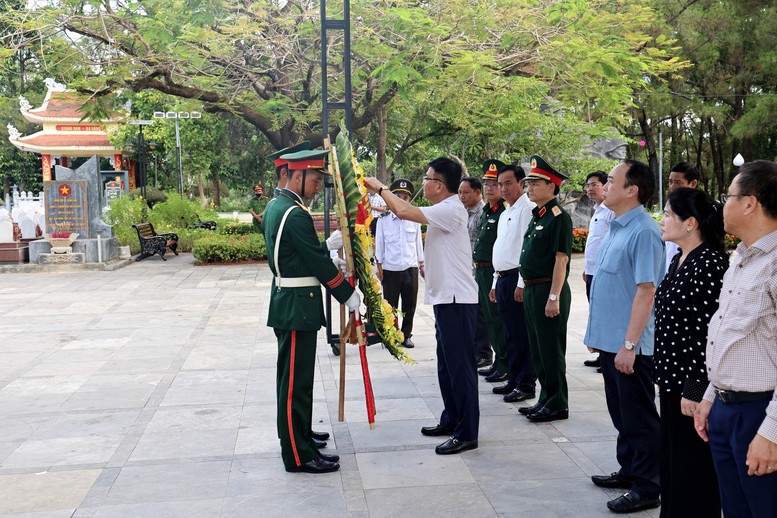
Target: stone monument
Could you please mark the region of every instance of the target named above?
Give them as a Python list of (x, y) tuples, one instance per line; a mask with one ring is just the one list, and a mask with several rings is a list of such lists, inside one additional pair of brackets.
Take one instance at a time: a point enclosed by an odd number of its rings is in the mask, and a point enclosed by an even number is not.
[(51, 244), (46, 240), (38, 240), (30, 244), (30, 261), (43, 264), (48, 261), (55, 262), (86, 262), (91, 263), (109, 261), (118, 257), (118, 241), (113, 235), (112, 227), (102, 220), (102, 199), (101, 178), (98, 157), (94, 156), (76, 170), (56, 165), (55, 174), (56, 180), (44, 181), (46, 224), (47, 232), (66, 232), (79, 234), (78, 239), (72, 243), (72, 254), (51, 254)]

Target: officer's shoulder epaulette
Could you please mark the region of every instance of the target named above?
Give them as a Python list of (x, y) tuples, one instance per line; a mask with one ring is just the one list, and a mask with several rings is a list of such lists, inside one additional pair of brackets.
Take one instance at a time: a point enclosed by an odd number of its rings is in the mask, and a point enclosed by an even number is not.
[(503, 200), (502, 203), (503, 208), (508, 208), (508, 202)]
[(557, 206), (553, 206), (555, 207), (552, 207), (551, 211), (554, 216), (554, 217), (558, 217), (562, 212), (561, 208)]

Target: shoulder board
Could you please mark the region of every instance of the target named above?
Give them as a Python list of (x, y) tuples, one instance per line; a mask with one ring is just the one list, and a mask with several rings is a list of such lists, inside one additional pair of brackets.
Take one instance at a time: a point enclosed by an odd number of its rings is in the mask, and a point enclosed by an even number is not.
[(503, 201), (502, 204), (504, 209), (508, 208), (508, 203), (505, 201)]
[(552, 207), (551, 211), (554, 216), (555, 217), (559, 217), (557, 216), (561, 215), (562, 211), (558, 206), (553, 206), (555, 207)]
[(298, 206), (304, 210), (309, 213), (310, 211), (310, 209), (306, 206), (298, 201), (294, 200), (294, 203)]

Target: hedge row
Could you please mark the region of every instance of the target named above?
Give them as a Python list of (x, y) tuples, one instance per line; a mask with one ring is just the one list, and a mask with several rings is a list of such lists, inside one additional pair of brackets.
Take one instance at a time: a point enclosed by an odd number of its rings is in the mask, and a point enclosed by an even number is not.
[(243, 236), (212, 234), (198, 239), (194, 242), (193, 251), (194, 257), (198, 263), (229, 263), (262, 260), (266, 258), (266, 250), (263, 236), (257, 232)]

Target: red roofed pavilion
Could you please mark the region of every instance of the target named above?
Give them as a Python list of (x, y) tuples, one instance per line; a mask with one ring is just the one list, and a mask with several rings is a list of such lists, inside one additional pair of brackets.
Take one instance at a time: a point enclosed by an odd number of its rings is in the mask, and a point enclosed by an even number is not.
[(122, 152), (111, 145), (107, 132), (117, 127), (126, 118), (117, 113), (107, 120), (95, 121), (83, 121), (84, 113), (80, 110), (85, 101), (83, 97), (52, 80), (46, 80), (48, 91), (41, 107), (33, 108), (24, 98), (20, 96), (20, 111), (27, 121), (43, 125), (42, 130), (30, 135), (24, 136), (9, 123), (9, 141), (21, 150), (40, 154), (44, 182), (52, 179), (52, 158), (58, 159), (60, 165), (67, 167), (70, 157), (90, 157), (96, 155), (112, 157), (115, 171), (126, 168), (129, 172), (129, 188), (135, 188), (134, 167), (129, 158), (122, 157)]

